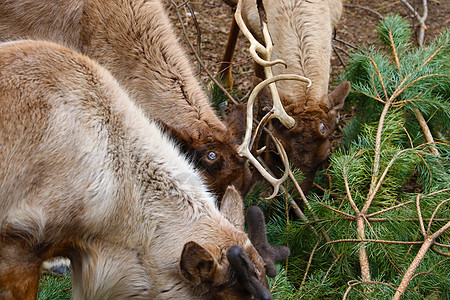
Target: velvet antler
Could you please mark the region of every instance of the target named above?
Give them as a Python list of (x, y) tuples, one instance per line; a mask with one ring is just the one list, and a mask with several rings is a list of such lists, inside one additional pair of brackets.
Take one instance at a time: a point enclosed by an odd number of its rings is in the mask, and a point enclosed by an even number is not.
[(246, 253), (243, 248), (237, 245), (232, 245), (227, 251), (227, 257), (232, 269), (233, 269), (238, 280), (241, 285), (254, 297), (259, 300), (271, 300), (272, 298), (270, 292), (259, 281), (257, 277), (253, 262), (249, 259)]
[(266, 233), (266, 226), (263, 213), (259, 207), (255, 206), (252, 206), (247, 209), (246, 218), (248, 230), (248, 236), (250, 240), (260, 255), (263, 259), (265, 263), (266, 272), (267, 276), (271, 277), (275, 277), (277, 273), (275, 263), (284, 260), (291, 254), (288, 248), (284, 246), (273, 246), (268, 243)]

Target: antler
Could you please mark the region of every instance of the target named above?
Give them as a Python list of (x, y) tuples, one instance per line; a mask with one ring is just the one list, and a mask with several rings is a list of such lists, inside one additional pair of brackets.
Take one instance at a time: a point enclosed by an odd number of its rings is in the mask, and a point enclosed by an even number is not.
[(277, 273), (275, 263), (281, 261), (285, 260), (290, 254), (289, 248), (282, 246), (273, 246), (268, 243), (266, 233), (266, 226), (263, 213), (259, 207), (256, 206), (252, 206), (247, 209), (246, 216), (248, 231), (248, 236), (250, 240), (260, 255), (263, 259), (265, 263), (266, 273), (269, 277), (275, 277)]
[[(273, 198), (278, 193), (279, 187), (288, 177), (288, 172), (284, 172), (283, 176), (279, 180), (270, 175), (251, 153), (251, 144), (250, 146), (251, 139), (253, 115), (253, 105), (257, 95), (266, 86), (278, 80), (295, 79), (301, 78), (303, 76), (283, 74), (281, 75), (273, 76), (261, 82), (254, 88), (249, 97), (247, 107), (246, 132), (242, 143), (237, 150), (239, 155), (247, 158), (270, 184), (274, 187), (274, 191), (268, 199)], [(279, 140), (275, 138), (274, 141), (284, 165), (285, 170), (289, 169), (289, 163), (287, 155)], [(273, 111), (268, 113), (269, 117), (265, 117), (262, 119), (266, 122), (273, 118), (280, 118), (276, 111), (276, 106), (274, 106)], [(280, 100), (279, 109), (285, 112)]]
[[(288, 178), (288, 172), (284, 172), (284, 174), (279, 180), (270, 175), (251, 153), (251, 144), (250, 146), (253, 117), (253, 105), (257, 95), (262, 89), (268, 85), (272, 95), (273, 103), (273, 108), (263, 119), (264, 124), (259, 123), (258, 127), (264, 126), (270, 119), (277, 118), (288, 129), (292, 128), (295, 124), (295, 120), (287, 114), (283, 107), (275, 82), (279, 80), (296, 80), (308, 82), (308, 88), (312, 84), (311, 80), (303, 76), (292, 74), (273, 75), (271, 67), (276, 64), (280, 63), (286, 66), (285, 62), (279, 59), (271, 61), (272, 47), (272, 42), (265, 17), (265, 12), (261, 0), (257, 3), (261, 21), (264, 40), (266, 45), (265, 47), (260, 43), (253, 36), (245, 24), (242, 17), (242, 0), (239, 0), (237, 6), (235, 14), (235, 19), (242, 32), (250, 42), (251, 45), (249, 49), (252, 57), (256, 62), (264, 67), (266, 79), (260, 83), (255, 87), (250, 95), (247, 105), (247, 112), (246, 131), (243, 143), (239, 146), (238, 151), (239, 155), (247, 158), (256, 168), (261, 174), (274, 188), (274, 192), (268, 199), (273, 198), (278, 192), (279, 186)], [(279, 140), (275, 139), (275, 143), (286, 170), (289, 168), (289, 161), (284, 149)], [(262, 59), (258, 54), (262, 55)]]

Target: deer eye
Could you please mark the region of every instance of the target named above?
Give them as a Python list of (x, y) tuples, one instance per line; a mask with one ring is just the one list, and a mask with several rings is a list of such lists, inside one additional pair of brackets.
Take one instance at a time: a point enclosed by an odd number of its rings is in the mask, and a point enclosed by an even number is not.
[(209, 151), (207, 154), (207, 158), (212, 161), (216, 160), (217, 158), (217, 154), (213, 151)]
[(320, 123), (319, 126), (319, 131), (323, 134), (325, 134), (325, 125), (322, 123)]

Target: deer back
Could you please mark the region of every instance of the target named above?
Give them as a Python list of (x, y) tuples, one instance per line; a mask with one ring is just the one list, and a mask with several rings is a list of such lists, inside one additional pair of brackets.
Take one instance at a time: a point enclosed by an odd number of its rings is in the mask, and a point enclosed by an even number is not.
[[(87, 57), (52, 42), (19, 41), (0, 44), (0, 299), (36, 299), (40, 265), (44, 260), (57, 256), (70, 257), (73, 268), (73, 297), (79, 299), (271, 299), (268, 292), (263, 260), (245, 234), (227, 220), (235, 220), (237, 226), (243, 222), (231, 216), (244, 213), (233, 209), (234, 205), (225, 204), (222, 214), (215, 206), (215, 200), (206, 190), (200, 176), (169, 139), (163, 135), (159, 126), (148, 120), (144, 114), (128, 97), (108, 71)], [(241, 195), (233, 187), (229, 198), (234, 202)], [(248, 275), (236, 276), (237, 271)]]
[(96, 60), (110, 71), (138, 105), (143, 108), (148, 117), (163, 123), (195, 157), (196, 161), (213, 192), (223, 196), (227, 185), (234, 182), (242, 193), (247, 189), (250, 173), (243, 160), (236, 153), (237, 143), (232, 131), (228, 130), (227, 125), (218, 118), (211, 107), (205, 94), (194, 75), (188, 60), (175, 34), (162, 2), (158, 0), (139, 0), (135, 1), (123, 0), (85, 0), (45, 1), (8, 0), (0, 2), (0, 40), (26, 38), (50, 40), (70, 47)]

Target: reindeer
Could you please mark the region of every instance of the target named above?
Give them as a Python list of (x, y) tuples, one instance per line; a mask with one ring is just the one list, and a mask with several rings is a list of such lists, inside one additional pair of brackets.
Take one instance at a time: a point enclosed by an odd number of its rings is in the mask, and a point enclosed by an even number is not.
[(86, 55), (100, 63), (109, 70), (136, 103), (146, 112), (147, 116), (160, 122), (180, 141), (183, 151), (192, 155), (211, 190), (221, 198), (227, 186), (232, 183), (244, 194), (248, 191), (251, 174), (245, 160), (236, 153), (237, 141), (234, 135), (243, 128), (242, 116), (234, 120), (226, 119), (223, 123), (213, 111), (204, 92), (195, 77), (188, 60), (175, 34), (162, 2), (158, 0), (40, 0), (2, 0), (0, 4), (0, 41), (27, 38), (52, 41), (61, 44)]
[[(225, 82), (231, 83), (230, 63), (233, 55), (239, 27), (251, 42), (250, 50), (257, 63), (255, 65), (256, 85), (269, 75), (280, 76), (288, 76), (292, 74), (309, 78), (311, 82), (311, 87), (298, 80), (281, 80), (276, 82), (277, 92), (266, 88), (260, 93), (258, 115), (260, 119), (266, 114), (272, 102), (280, 101), (288, 116), (282, 116), (281, 121), (275, 120), (271, 123), (273, 135), (280, 140), (293, 166), (299, 168), (306, 177), (301, 186), (304, 192), (308, 193), (312, 185), (317, 170), (327, 159), (331, 150), (330, 137), (336, 128), (338, 112), (342, 108), (350, 87), (349, 82), (344, 82), (328, 95), (328, 88), (330, 67), (332, 31), (339, 21), (342, 10), (342, 0), (264, 0), (258, 8), (256, 0), (240, 0), (237, 6), (224, 58), (219, 74), (223, 74)], [(273, 147), (269, 147), (263, 155), (265, 161), (275, 173), (279, 173), (277, 159)], [(260, 27), (266, 23), (268, 38)], [(268, 60), (266, 56), (272, 56), (273, 60)]]
[(36, 299), (40, 265), (44, 260), (57, 256), (66, 256), (72, 261), (73, 299), (272, 299), (267, 289), (266, 272), (273, 275), (273, 260), (285, 259), (289, 253), (285, 247), (274, 248), (266, 243), (263, 218), (260, 210), (253, 208), (246, 217), (252, 234), (256, 250), (243, 230), (243, 209), (241, 195), (233, 186), (228, 187), (219, 211), (212, 196), (202, 182), (201, 176), (178, 150), (173, 142), (162, 133), (160, 126), (146, 117), (107, 70), (88, 57), (51, 42), (26, 40), (0, 44), (0, 299)]

